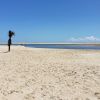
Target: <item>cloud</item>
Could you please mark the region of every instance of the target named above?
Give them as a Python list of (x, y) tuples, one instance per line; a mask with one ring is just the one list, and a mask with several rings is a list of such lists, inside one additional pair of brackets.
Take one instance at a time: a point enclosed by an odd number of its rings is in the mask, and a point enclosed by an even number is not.
[(100, 42), (100, 38), (98, 38), (94, 36), (86, 36), (88, 37), (83, 37), (75, 38), (73, 37), (69, 39), (69, 41), (74, 42)]

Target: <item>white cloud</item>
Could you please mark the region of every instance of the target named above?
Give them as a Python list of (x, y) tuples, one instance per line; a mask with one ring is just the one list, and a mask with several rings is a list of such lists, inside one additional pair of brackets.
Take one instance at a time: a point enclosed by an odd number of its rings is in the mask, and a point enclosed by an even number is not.
[(100, 42), (100, 38), (98, 38), (94, 36), (86, 36), (88, 37), (84, 37), (74, 38), (75, 37), (70, 38), (70, 40), (68, 41), (75, 42)]

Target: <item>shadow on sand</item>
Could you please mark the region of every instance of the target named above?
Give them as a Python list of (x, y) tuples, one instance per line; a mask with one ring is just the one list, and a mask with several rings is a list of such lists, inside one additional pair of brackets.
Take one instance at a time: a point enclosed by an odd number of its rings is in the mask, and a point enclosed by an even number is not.
[(9, 51), (4, 51), (6, 52), (0, 51), (0, 53), (9, 53)]

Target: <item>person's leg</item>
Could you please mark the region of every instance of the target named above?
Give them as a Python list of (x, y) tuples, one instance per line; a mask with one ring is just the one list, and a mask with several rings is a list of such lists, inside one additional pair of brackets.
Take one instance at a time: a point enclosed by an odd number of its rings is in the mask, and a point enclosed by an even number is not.
[(10, 46), (9, 44), (8, 50), (10, 53)]

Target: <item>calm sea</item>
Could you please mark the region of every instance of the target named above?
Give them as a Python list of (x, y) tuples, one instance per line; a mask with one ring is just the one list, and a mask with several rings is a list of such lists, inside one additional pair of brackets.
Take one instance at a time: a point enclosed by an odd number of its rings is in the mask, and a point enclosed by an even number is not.
[(23, 44), (23, 46), (34, 48), (46, 48), (59, 49), (87, 49), (100, 50), (100, 45), (98, 44)]

